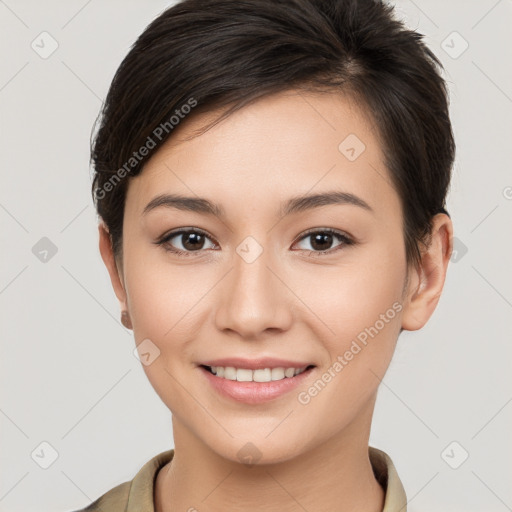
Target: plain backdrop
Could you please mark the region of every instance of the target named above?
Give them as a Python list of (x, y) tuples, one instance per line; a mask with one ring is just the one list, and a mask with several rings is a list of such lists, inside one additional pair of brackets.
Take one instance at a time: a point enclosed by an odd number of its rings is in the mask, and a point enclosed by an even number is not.
[[(98, 250), (97, 222), (90, 194), (89, 145), (91, 130), (114, 73), (139, 33), (170, 3), (162, 0), (68, 1), (0, 0), (0, 87), (1, 151), (0, 226), (2, 264), (0, 274), (1, 349), (0, 360), (0, 511), (69, 511), (83, 507), (114, 486), (133, 478), (142, 465), (156, 454), (173, 447), (170, 412), (155, 393), (133, 353), (134, 337), (119, 322), (119, 307)], [(410, 27), (426, 35), (424, 40), (443, 63), (450, 90), (451, 112), (458, 152), (447, 206), (454, 223), (456, 251), (449, 266), (444, 291), (434, 315), (422, 330), (402, 334), (393, 360), (379, 391), (370, 444), (386, 451), (393, 459), (409, 498), (408, 511), (500, 512), (512, 509), (512, 432), (512, 169), (512, 2), (508, 0), (455, 1), (433, 0), (396, 2), (397, 11)]]

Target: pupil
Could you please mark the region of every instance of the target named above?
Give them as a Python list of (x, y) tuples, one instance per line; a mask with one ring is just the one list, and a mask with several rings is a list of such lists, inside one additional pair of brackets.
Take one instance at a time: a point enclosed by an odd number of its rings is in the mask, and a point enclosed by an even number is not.
[[(203, 243), (204, 243), (204, 235), (196, 233), (187, 233), (189, 234), (184, 234), (182, 239), (183, 246), (188, 250), (192, 250), (199, 249), (201, 248)], [(195, 241), (195, 245), (194, 242), (190, 243), (190, 240)], [(183, 241), (184, 239), (185, 241), (184, 243)]]
[[(324, 250), (328, 249), (332, 242), (332, 235), (328, 233), (324, 233), (326, 234), (318, 234), (313, 237), (314, 239), (312, 246), (316, 249), (320, 250)], [(320, 243), (320, 247), (315, 247), (316, 243)], [(324, 243), (324, 246), (322, 246), (322, 243)], [(327, 246), (326, 248), (325, 246), (325, 242)]]

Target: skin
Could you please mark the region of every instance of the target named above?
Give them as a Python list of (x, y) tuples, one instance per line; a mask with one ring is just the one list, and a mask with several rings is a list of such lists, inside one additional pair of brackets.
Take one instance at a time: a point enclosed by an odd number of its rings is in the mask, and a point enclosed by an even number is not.
[[(434, 216), (431, 245), (424, 251), (420, 267), (407, 270), (399, 196), (391, 185), (378, 138), (372, 123), (350, 99), (337, 94), (289, 91), (267, 97), (241, 109), (199, 137), (184, 140), (211, 118), (207, 113), (184, 120), (174, 135), (151, 158), (140, 175), (129, 180), (123, 230), (123, 261), (115, 261), (106, 227), (99, 222), (100, 250), (121, 308), (129, 311), (137, 344), (148, 337), (161, 353), (144, 371), (173, 416), (174, 460), (158, 473), (154, 495), (156, 512), (196, 509), (202, 511), (311, 511), (382, 511), (385, 493), (374, 477), (368, 454), (369, 433), (378, 387), (390, 363), (401, 327), (413, 331), (424, 326), (438, 304), (452, 249), (452, 222), (446, 214)], [(307, 361), (317, 366), (304, 385), (267, 403), (253, 406), (222, 397), (208, 385), (197, 364), (208, 359), (233, 356), (252, 358), (260, 355)], [(397, 302), (402, 308), (307, 405), (299, 403), (297, 395), (308, 388), (344, 354), (358, 334), (373, 324)], [(329, 205), (283, 217), (277, 213), (281, 203), (294, 196), (332, 190), (348, 191), (367, 201), (375, 213), (351, 204)], [(141, 214), (153, 196), (166, 192), (207, 198), (223, 207), (227, 218), (163, 207)], [(163, 235), (179, 228), (201, 228), (208, 233), (203, 245), (183, 258), (154, 243)], [(305, 230), (332, 228), (348, 235), (357, 243), (345, 246), (336, 236), (320, 248)], [(357, 159), (350, 162), (338, 149), (339, 144), (352, 132), (367, 146)], [(248, 235), (254, 237), (263, 249), (261, 256), (248, 264), (235, 250)], [(236, 453), (249, 441), (260, 451), (260, 458), (251, 467), (243, 464)], [(176, 236), (166, 244), (185, 251), (191, 238)], [(318, 255), (325, 247), (330, 253)]]

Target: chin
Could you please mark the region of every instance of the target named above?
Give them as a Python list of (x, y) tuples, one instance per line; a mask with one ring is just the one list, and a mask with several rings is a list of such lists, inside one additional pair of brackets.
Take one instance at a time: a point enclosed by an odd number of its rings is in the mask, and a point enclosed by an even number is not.
[(282, 463), (290, 460), (299, 455), (304, 449), (304, 445), (302, 441), (298, 440), (293, 441), (289, 435), (282, 437), (277, 436), (271, 440), (272, 434), (268, 437), (258, 435), (252, 436), (244, 436), (243, 439), (235, 437), (224, 438), (222, 441), (216, 440), (208, 443), (209, 447), (213, 451), (219, 456), (234, 463), (240, 464), (249, 468), (254, 467)]

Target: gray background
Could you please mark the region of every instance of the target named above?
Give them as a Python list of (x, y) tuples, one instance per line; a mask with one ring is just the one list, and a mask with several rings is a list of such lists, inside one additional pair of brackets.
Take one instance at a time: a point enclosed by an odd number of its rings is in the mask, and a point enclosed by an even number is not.
[[(115, 70), (138, 35), (170, 2), (161, 1), (0, 1), (1, 72), (0, 79), (1, 159), (0, 218), (2, 243), (0, 281), (1, 343), (0, 372), (0, 511), (68, 511), (83, 507), (117, 484), (132, 478), (144, 463), (157, 453), (172, 448), (171, 416), (150, 385), (134, 352), (133, 334), (120, 324), (118, 304), (99, 253), (96, 219), (90, 195), (89, 146), (90, 132)], [(426, 42), (445, 65), (451, 98), (451, 112), (457, 144), (457, 156), (448, 205), (454, 224), (457, 253), (450, 263), (444, 291), (435, 313), (423, 330), (402, 333), (394, 359), (379, 391), (370, 443), (391, 455), (409, 497), (409, 511), (512, 511), (512, 443), (510, 437), (512, 422), (512, 243), (512, 176), (510, 163), (512, 155), (512, 1), (403, 1), (395, 5), (410, 27), (426, 35)], [(59, 47), (44, 59), (40, 52), (50, 51), (53, 38)]]

